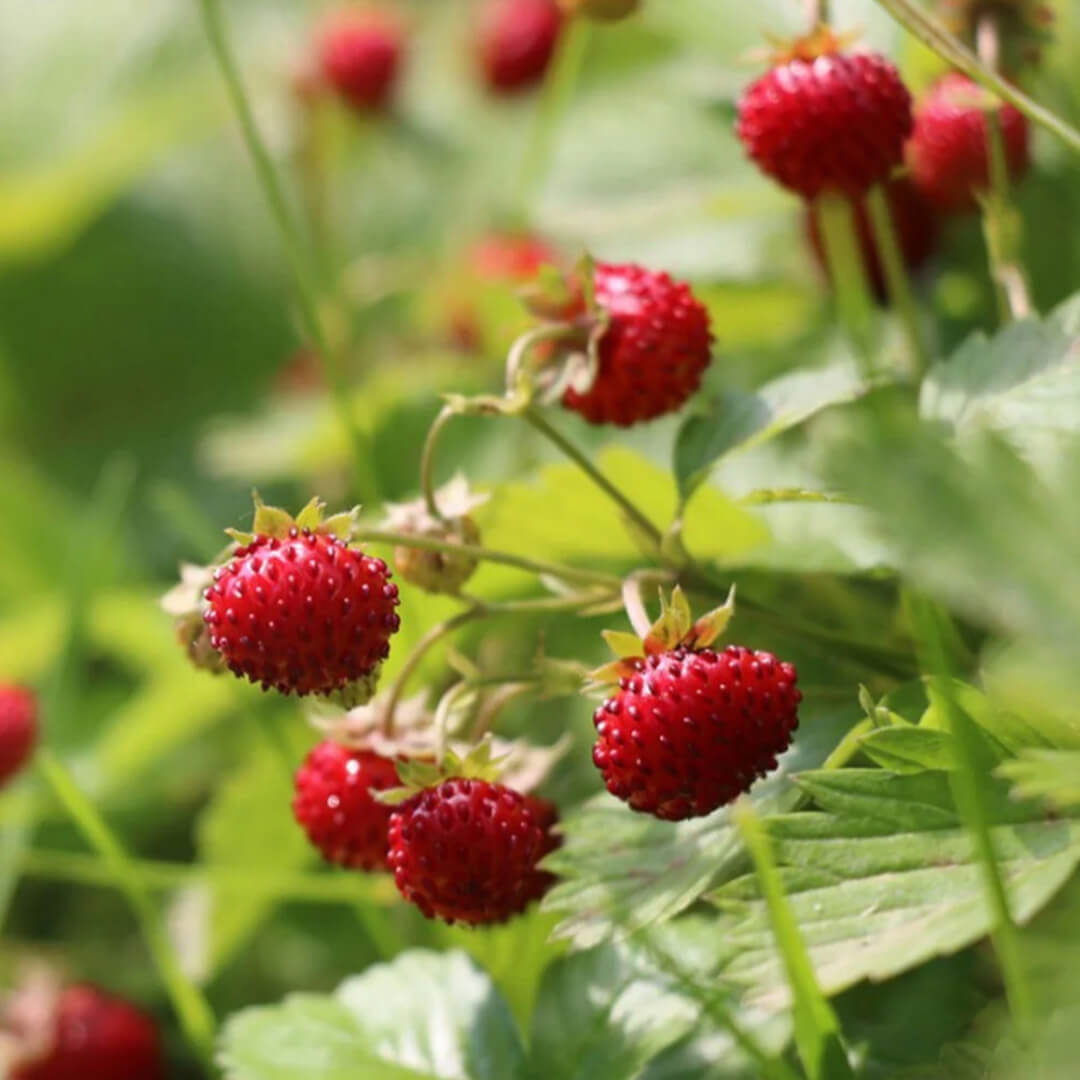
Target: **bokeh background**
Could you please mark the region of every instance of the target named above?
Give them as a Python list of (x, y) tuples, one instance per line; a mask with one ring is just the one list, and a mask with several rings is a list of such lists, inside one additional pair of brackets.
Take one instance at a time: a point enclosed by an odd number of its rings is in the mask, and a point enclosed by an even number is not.
[[(361, 498), (374, 521), (382, 503), (415, 495), (421, 439), (444, 391), (497, 390), (505, 346), (525, 321), (509, 284), (477, 275), (466, 253), (489, 230), (525, 223), (563, 252), (639, 261), (691, 279), (712, 314), (718, 349), (706, 395), (750, 389), (782, 372), (844, 356), (823, 282), (805, 241), (801, 206), (749, 166), (732, 131), (736, 94), (755, 75), (763, 35), (797, 32), (803, 13), (796, 0), (647, 0), (639, 18), (589, 33), (580, 81), (548, 132), (537, 93), (497, 101), (481, 87), (470, 42), (473, 6), (461, 0), (386, 1), (409, 20), (409, 53), (401, 89), (390, 115), (366, 119), (332, 103), (312, 113), (294, 93), (323, 4), (286, 0), (230, 0), (223, 7), (258, 121), (325, 272), (323, 317), (346, 352), (352, 400), (368, 442), (363, 491), (350, 487), (344, 438), (317, 367), (304, 352), (281, 248), (190, 0), (0, 0), (0, 674), (39, 688), (49, 742), (66, 758), (169, 901), (170, 927), (221, 1012), (304, 988), (324, 989), (407, 944), (463, 944), (488, 966), (521, 1018), (528, 1015), (552, 919), (538, 916), (508, 929), (464, 936), (389, 903), (389, 885), (314, 874), (315, 860), (288, 815), (289, 782), (273, 743), (284, 740), (298, 755), (314, 738), (292, 705), (190, 670), (157, 603), (181, 560), (206, 561), (222, 546), (222, 528), (247, 522), (253, 484), (270, 500), (297, 507), (317, 492), (332, 503)], [(0, 799), (0, 910), (6, 909), (0, 975), (9, 979), (31, 952), (149, 1003), (167, 1026), (178, 1070), (189, 1068), (124, 901), (108, 888), (61, 816), (28, 784)], [(468, 419), (451, 431), (445, 457), (482, 487), (505, 484), (482, 515), (490, 545), (588, 564), (634, 560), (626, 541), (593, 527), (592, 495), (561, 473), (540, 473), (550, 454), (513, 424)], [(1052, 138), (1037, 132), (1032, 172), (1018, 192), (1034, 298), (1046, 310), (1080, 284), (1080, 168)], [(994, 316), (977, 219), (951, 222), (918, 285), (945, 350)], [(840, 570), (872, 563), (876, 549), (851, 518), (843, 526), (776, 508), (761, 566), (809, 565)], [(1055, 38), (1029, 89), (1065, 115), (1080, 117), (1080, 7), (1061, 0)], [(870, 3), (836, 2), (834, 18), (895, 58), (916, 90), (941, 68)], [(628, 432), (593, 431), (567, 415), (565, 429), (596, 452), (633, 453), (667, 471), (675, 419)], [(772, 450), (743, 456), (722, 480), (732, 492), (802, 480), (802, 468)], [(519, 708), (508, 721), (553, 739), (566, 726), (586, 735), (589, 705), (558, 702)], [(458, 647), (506, 663), (529, 657), (541, 624), (524, 619), (509, 636), (464, 635)], [(595, 656), (596, 623), (547, 619), (542, 626), (555, 654)], [(395, 656), (450, 607), (412, 591)], [(549, 792), (569, 804), (598, 789), (585, 754)], [(512, 574), (486, 570), (477, 589), (494, 596), (525, 588)], [(227, 887), (183, 866), (193, 860), (239, 868)], [(422, 673), (437, 691), (449, 675), (440, 656)], [(468, 309), (476, 331), (463, 343), (458, 316)]]

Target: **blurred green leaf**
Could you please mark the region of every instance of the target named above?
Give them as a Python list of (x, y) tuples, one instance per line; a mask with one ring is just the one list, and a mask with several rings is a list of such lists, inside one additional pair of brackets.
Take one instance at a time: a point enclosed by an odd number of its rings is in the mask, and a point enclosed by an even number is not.
[(513, 1080), (524, 1077), (524, 1053), (508, 1009), (488, 979), (462, 952), (434, 953), (414, 950), (400, 954), (393, 963), (376, 966), (342, 984), (333, 997), (295, 996), (278, 1005), (246, 1010), (230, 1019), (223, 1034), (221, 1058), (231, 1080), (423, 1080)]
[(1012, 781), (1017, 799), (1042, 800), (1059, 809), (1080, 805), (1080, 750), (1032, 749), (1021, 750), (1018, 757), (1002, 763), (997, 771), (998, 775)]

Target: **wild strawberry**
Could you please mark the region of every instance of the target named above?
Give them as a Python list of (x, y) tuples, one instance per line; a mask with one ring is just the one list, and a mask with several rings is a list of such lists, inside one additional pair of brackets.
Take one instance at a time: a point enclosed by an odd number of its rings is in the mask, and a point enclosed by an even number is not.
[(35, 696), (28, 690), (13, 685), (0, 685), (0, 787), (20, 771), (30, 756), (37, 739), (37, 708)]
[(524, 909), (541, 886), (535, 865), (550, 848), (548, 833), (535, 808), (517, 791), (485, 780), (454, 777), (419, 792), (396, 808), (390, 820), (388, 861), (400, 893), (428, 917), (472, 924), (499, 923)]
[(535, 234), (525, 231), (514, 232), (492, 232), (478, 239), (468, 251), (467, 262), (469, 269), (479, 278), (491, 281), (516, 282), (530, 279), (545, 265), (556, 265), (559, 257), (551, 246)]
[[(976, 194), (988, 190), (990, 175), (986, 109), (993, 104), (988, 95), (963, 73), (951, 72), (935, 83), (916, 109), (914, 132), (907, 145), (906, 155), (913, 183), (930, 203), (944, 211), (956, 213), (974, 209), (977, 203)], [(1013, 180), (1022, 176), (1029, 165), (1029, 128), (1027, 118), (1011, 105), (1003, 104), (998, 113), (1008, 173)]]
[[(916, 270), (931, 256), (936, 246), (938, 227), (936, 216), (927, 202), (905, 177), (890, 180), (885, 190), (893, 225), (905, 264), (909, 270)], [(879, 255), (864, 200), (859, 200), (855, 205), (855, 219), (858, 238), (865, 268), (875, 295), (882, 303), (888, 298), (883, 268)], [(813, 204), (807, 204), (804, 213), (805, 228), (816, 262), (828, 273), (816, 210)]]
[[(481, 542), (480, 529), (469, 515), (471, 511), (486, 501), (487, 496), (471, 494), (465, 476), (458, 475), (435, 494), (436, 503), (443, 516), (438, 518), (430, 511), (424, 499), (402, 504), (387, 504), (387, 518), (385, 525), (388, 529), (419, 539), (430, 539), (454, 544), (474, 546)], [(400, 544), (394, 548), (394, 566), (403, 579), (429, 592), (436, 593), (457, 594), (477, 568), (478, 561), (474, 556), (451, 551), (430, 550), (406, 544)]]
[(399, 628), (398, 592), (384, 563), (348, 546), (335, 530), (349, 534), (347, 516), (321, 521), (321, 505), (314, 501), (294, 520), (282, 511), (258, 506), (253, 534), (245, 534), (227, 564), (214, 571), (214, 583), (205, 591), (205, 619), (211, 633), (211, 643), (234, 673), (284, 693), (327, 695), (368, 683), (368, 678), (389, 652), (389, 639)]
[(880, 54), (865, 52), (841, 53), (838, 39), (826, 31), (797, 43), (791, 53), (745, 91), (738, 105), (737, 132), (748, 154), (763, 171), (791, 190), (810, 200), (825, 191), (837, 191), (857, 199), (874, 184), (885, 180), (903, 158), (903, 145), (912, 128), (911, 99), (895, 67)]
[(627, 17), (638, 10), (641, 0), (560, 0), (563, 10), (569, 14), (581, 14), (598, 21), (614, 21)]
[(679, 648), (634, 661), (634, 673), (620, 680), (618, 691), (595, 712), (594, 722), (599, 737), (592, 755), (609, 791), (635, 809), (670, 821), (708, 814), (749, 789), (754, 780), (776, 767), (776, 756), (786, 749), (797, 724), (796, 670), (770, 654), (732, 645), (723, 650)]
[(162, 1080), (164, 1072), (159, 1036), (155, 1025), (149, 1017), (128, 1002), (89, 985), (73, 985), (62, 990), (55, 1002), (43, 1046), (29, 1058), (21, 1057), (11, 1076), (11, 1080)]
[(754, 780), (776, 766), (776, 756), (786, 749), (798, 724), (797, 707), (801, 699), (794, 667), (768, 654), (732, 645), (719, 652), (711, 647), (734, 613), (734, 592), (725, 605), (694, 621), (683, 591), (676, 586), (669, 601), (662, 596), (662, 616), (639, 637), (621, 632), (605, 632), (605, 638), (620, 658), (593, 673), (594, 684), (617, 683), (618, 689), (593, 714), (598, 737), (592, 757), (610, 792), (636, 809), (670, 821), (708, 814), (748, 790)]
[(593, 287), (596, 308), (606, 322), (594, 343), (596, 371), (588, 388), (567, 387), (561, 399), (564, 406), (581, 414), (591, 422), (627, 426), (675, 411), (698, 389), (704, 372), (710, 362), (712, 336), (707, 312), (684, 283), (674, 281), (665, 273), (648, 271), (638, 266), (599, 263), (595, 266)]
[(477, 43), (480, 65), (489, 88), (496, 93), (514, 93), (531, 87), (542, 79), (552, 58), (561, 28), (562, 16), (554, 0), (488, 0), (482, 12), (478, 26)]
[(346, 11), (338, 12), (324, 24), (319, 37), (319, 53), (323, 75), (327, 83), (355, 108), (365, 111), (378, 111), (386, 106), (393, 90), (403, 58), (404, 42), (401, 24), (387, 13), (373, 10)]
[(303, 827), (312, 843), (328, 861), (344, 867), (369, 871), (386, 869), (387, 831), (392, 808), (374, 799), (371, 792), (389, 789), (400, 785), (394, 761), (368, 750), (352, 750), (328, 739), (313, 748), (296, 774), (293, 810), (297, 822)]

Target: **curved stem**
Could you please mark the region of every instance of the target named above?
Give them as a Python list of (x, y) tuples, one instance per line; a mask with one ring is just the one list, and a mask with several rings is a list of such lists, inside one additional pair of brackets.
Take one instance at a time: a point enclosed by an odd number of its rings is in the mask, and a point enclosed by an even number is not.
[(623, 603), (630, 622), (634, 630), (643, 641), (648, 636), (652, 626), (652, 621), (648, 614), (642, 594), (642, 578), (637, 575), (631, 574), (624, 581), (621, 592)]
[(528, 221), (530, 207), (543, 180), (551, 158), (555, 134), (571, 99), (582, 68), (587, 45), (589, 26), (587, 20), (580, 18), (571, 18), (561, 34), (556, 55), (548, 69), (536, 115), (521, 164), (517, 188), (517, 201), (519, 217)]
[(583, 452), (548, 423), (535, 407), (529, 406), (519, 414), (535, 429), (551, 442), (584, 471), (589, 478), (616, 503), (645, 539), (658, 551), (663, 537), (661, 532), (627, 496), (596, 468)]
[(156, 907), (118, 839), (66, 769), (49, 749), (38, 750), (36, 762), (40, 774), (86, 840), (108, 867), (116, 884), (125, 894), (143, 934), (145, 942), (169, 996), (186, 1038), (204, 1063), (209, 1063), (212, 1056), (216, 1022), (208, 1003), (199, 990), (186, 976), (169, 940)]
[(1080, 152), (1080, 132), (1050, 110), (1040, 105), (998, 74), (985, 66), (977, 57), (943, 26), (937, 18), (913, 0), (877, 0), (878, 4), (891, 15), (913, 35), (945, 61), (1011, 104), (1033, 121), (1055, 134), (1076, 152)]
[(394, 733), (394, 715), (408, 681), (433, 646), (463, 625), (486, 614), (486, 609), (480, 605), (474, 604), (457, 614), (431, 627), (415, 645), (403, 664), (389, 690), (382, 720), (382, 733), (388, 737)]
[(365, 497), (372, 495), (366, 438), (357, 425), (345, 381), (341, 357), (330, 345), (319, 314), (319, 290), (274, 164), (260, 134), (226, 34), (219, 0), (199, 0), (205, 31), (235, 112), (260, 185), (274, 221), (294, 280), (296, 299), (304, 331), (320, 358), (336, 409), (351, 447), (354, 480), (358, 493)]
[(542, 324), (516, 338), (508, 354), (506, 368), (506, 392), (509, 397), (514, 397), (529, 352), (537, 345), (545, 341), (556, 340), (569, 336), (575, 332), (575, 328), (569, 325), (560, 323)]
[(421, 489), (429, 513), (438, 520), (442, 520), (443, 516), (437, 504), (435, 495), (434, 464), (435, 451), (439, 437), (456, 413), (449, 405), (444, 405), (429, 428), (423, 448), (420, 467)]
[(392, 544), (440, 553), (460, 556), (509, 566), (533, 573), (565, 580), (618, 588), (621, 580), (615, 575), (547, 562), (511, 553), (494, 550), (481, 546), (455, 543), (434, 538), (375, 529), (360, 529), (354, 531), (353, 536), (355, 540)]
[(917, 380), (928, 367), (929, 358), (919, 323), (918, 311), (883, 184), (875, 184), (866, 195), (866, 206), (872, 232), (883, 269), (889, 297), (902, 325), (911, 355), (912, 374)]

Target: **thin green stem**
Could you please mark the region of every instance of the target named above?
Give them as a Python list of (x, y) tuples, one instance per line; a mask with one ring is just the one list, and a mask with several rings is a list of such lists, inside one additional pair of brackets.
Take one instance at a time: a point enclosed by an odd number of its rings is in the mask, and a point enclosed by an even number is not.
[(971, 836), (983, 880), (984, 893), (994, 921), (991, 937), (1000, 966), (1010, 1009), (1020, 1038), (1025, 1041), (1032, 1033), (1035, 1017), (1034, 997), (1024, 964), (1021, 943), (996, 855), (983, 786), (985, 772), (978, 764), (978, 744), (973, 722), (956, 700), (945, 641), (944, 615), (928, 599), (912, 595), (910, 606), (920, 645), (923, 669), (937, 678), (927, 688), (932, 702), (946, 719), (952, 738), (955, 768), (948, 774), (957, 810)]
[(87, 799), (70, 774), (50, 750), (43, 748), (37, 754), (36, 762), (40, 774), (87, 841), (111, 872), (117, 886), (126, 896), (142, 932), (148, 949), (170, 998), (186, 1038), (205, 1064), (211, 1062), (216, 1022), (208, 1003), (200, 991), (186, 976), (165, 931), (158, 911), (119, 841), (92, 803)]
[(320, 299), (319, 289), (273, 161), (260, 134), (227, 37), (219, 0), (199, 0), (205, 31), (235, 112), (260, 185), (277, 228), (294, 281), (297, 304), (305, 333), (321, 360), (339, 418), (350, 444), (353, 461), (354, 482), (358, 493), (364, 498), (373, 496), (366, 437), (357, 424), (345, 379), (341, 355), (331, 347), (319, 313)]
[(856, 232), (852, 205), (846, 197), (837, 193), (827, 192), (818, 197), (815, 204), (828, 269), (840, 317), (865, 369), (870, 370), (873, 364), (873, 304), (867, 283), (865, 265)]
[(883, 185), (875, 184), (868, 193), (866, 203), (871, 229), (883, 268), (888, 294), (901, 323), (909, 348), (913, 377), (918, 379), (928, 367), (929, 357), (920, 325), (918, 310)]
[[(375, 878), (362, 875), (329, 872), (311, 873), (284, 873), (263, 869), (253, 872), (250, 867), (220, 867), (128, 858), (128, 868), (145, 889), (166, 891), (195, 886), (218, 886), (238, 895), (248, 891), (253, 897), (272, 893), (279, 901), (346, 904), (384, 902), (391, 905), (397, 895), (389, 878)], [(111, 868), (98, 857), (87, 854), (37, 849), (22, 851), (17, 861), (21, 874), (91, 887), (123, 889)]]
[(999, 74), (982, 63), (976, 55), (947, 30), (937, 18), (915, 0), (877, 0), (878, 4), (919, 40), (953, 67), (961, 71), (1015, 107), (1031, 120), (1057, 135), (1074, 151), (1080, 152), (1080, 132), (1052, 111), (1040, 105)]
[(556, 55), (548, 69), (534, 121), (520, 167), (517, 189), (518, 216), (525, 222), (529, 219), (531, 206), (548, 170), (558, 128), (565, 114), (582, 70), (589, 36), (589, 24), (585, 18), (571, 18), (561, 35)]
[(735, 804), (732, 815), (753, 862), (779, 954), (792, 992), (796, 1049), (810, 1080), (855, 1080), (842, 1043), (837, 1017), (818, 984), (811, 960), (797, 922), (786, 897), (782, 881), (773, 859), (768, 836), (751, 804), (744, 797)]
[(512, 553), (489, 549), (483, 546), (454, 543), (433, 538), (385, 530), (360, 528), (352, 534), (357, 541), (391, 544), (501, 564), (539, 575), (554, 577), (565, 581), (619, 588), (620, 578), (615, 575), (547, 562)]
[[(1031, 304), (1027, 282), (1020, 255), (1022, 226), (1020, 215), (1011, 203), (1009, 171), (1001, 123), (999, 106), (995, 105), (985, 111), (990, 190), (982, 202), (983, 228), (1001, 324), (1031, 314)], [(988, 69), (996, 71), (1000, 50), (997, 22), (993, 15), (987, 13), (978, 20), (976, 35), (979, 56)]]
[(395, 713), (407, 683), (427, 654), (438, 642), (462, 626), (485, 615), (487, 610), (479, 604), (473, 604), (455, 615), (432, 626), (415, 645), (405, 660), (389, 690), (382, 718), (382, 730), (387, 737), (393, 734)]
[(628, 519), (635, 527), (635, 531), (655, 549), (659, 550), (662, 538), (661, 532), (623, 492), (596, 468), (584, 453), (551, 425), (533, 405), (521, 411), (521, 417), (583, 470), (593, 483), (618, 505)]
[(422, 451), (420, 467), (421, 490), (429, 513), (437, 519), (442, 520), (443, 516), (436, 500), (434, 471), (435, 453), (439, 438), (449, 423), (457, 413), (450, 405), (444, 405), (429, 428)]

